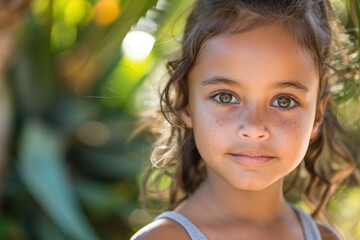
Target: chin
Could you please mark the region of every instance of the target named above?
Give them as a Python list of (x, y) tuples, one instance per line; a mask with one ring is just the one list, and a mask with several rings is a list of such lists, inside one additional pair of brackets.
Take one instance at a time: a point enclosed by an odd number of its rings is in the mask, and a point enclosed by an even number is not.
[(273, 185), (274, 184), (279, 182), (279, 181), (275, 179), (273, 180), (268, 180), (252, 179), (248, 179), (246, 180), (240, 181), (232, 185), (237, 189), (243, 191), (261, 191), (267, 189)]

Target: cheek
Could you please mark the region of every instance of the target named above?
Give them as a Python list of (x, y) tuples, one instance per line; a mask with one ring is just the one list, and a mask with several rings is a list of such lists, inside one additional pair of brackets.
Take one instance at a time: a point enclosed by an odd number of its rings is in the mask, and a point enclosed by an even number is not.
[(236, 119), (233, 113), (226, 113), (216, 110), (210, 103), (201, 105), (193, 111), (193, 128), (196, 142), (199, 148), (208, 148), (221, 147), (221, 143), (225, 143), (232, 131), (232, 127)]
[(277, 121), (275, 126), (283, 137), (287, 136), (298, 137), (300, 136), (302, 131), (303, 131), (303, 127), (298, 120), (294, 119), (283, 119)]
[(278, 136), (277, 140), (281, 145), (286, 147), (289, 151), (297, 152), (297, 154), (304, 155), (306, 151), (309, 144), (312, 126), (311, 121), (305, 117), (294, 117), (290, 119), (283, 119), (276, 122), (274, 130), (278, 132)]
[(196, 108), (193, 112), (195, 127), (199, 128), (203, 128), (210, 132), (221, 130), (221, 129), (229, 127), (230, 125), (234, 123), (236, 116), (235, 117), (236, 111), (224, 111), (215, 107), (210, 103), (205, 103)]
[(232, 116), (235, 114), (231, 113), (217, 112), (212, 112), (214, 113), (210, 116), (209, 116), (211, 120), (213, 123), (214, 130), (224, 130), (236, 123), (236, 116)]

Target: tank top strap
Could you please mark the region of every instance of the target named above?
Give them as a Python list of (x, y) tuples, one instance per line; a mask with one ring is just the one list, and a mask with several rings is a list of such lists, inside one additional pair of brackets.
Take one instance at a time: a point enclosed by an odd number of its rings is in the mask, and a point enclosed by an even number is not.
[(316, 223), (311, 216), (302, 209), (296, 206), (292, 205), (292, 207), (295, 211), (300, 219), (305, 237), (306, 240), (321, 240), (321, 236)]
[[(188, 233), (192, 240), (207, 240), (206, 236), (188, 219), (184, 216), (178, 213), (169, 211), (163, 213), (158, 216), (155, 220), (166, 218), (170, 219), (176, 222), (182, 226)], [(315, 222), (310, 215), (300, 208), (296, 206), (291, 205), (297, 214), (300, 219), (305, 237), (306, 240), (321, 240), (321, 236), (319, 231)]]
[(170, 219), (176, 222), (182, 226), (187, 232), (191, 238), (193, 240), (207, 240), (206, 236), (188, 219), (184, 216), (175, 212), (168, 211), (161, 214), (157, 217), (156, 218), (155, 220), (166, 218)]

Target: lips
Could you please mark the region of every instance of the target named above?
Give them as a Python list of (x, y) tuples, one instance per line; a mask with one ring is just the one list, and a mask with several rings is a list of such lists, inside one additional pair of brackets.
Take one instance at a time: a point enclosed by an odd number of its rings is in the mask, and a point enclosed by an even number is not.
[(236, 161), (242, 164), (249, 165), (258, 165), (266, 163), (274, 159), (275, 157), (269, 154), (255, 151), (242, 151), (244, 152), (236, 153), (230, 153), (229, 155)]

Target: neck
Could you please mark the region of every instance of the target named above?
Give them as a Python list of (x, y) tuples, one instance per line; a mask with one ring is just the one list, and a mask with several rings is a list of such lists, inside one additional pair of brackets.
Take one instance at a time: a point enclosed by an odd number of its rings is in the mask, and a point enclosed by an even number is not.
[(194, 200), (201, 202), (204, 211), (214, 215), (219, 219), (233, 221), (245, 222), (257, 224), (264, 224), (273, 222), (283, 217), (282, 213), (287, 212), (288, 206), (283, 196), (282, 192), (283, 180), (280, 180), (274, 183), (265, 189), (257, 191), (249, 191), (236, 189), (227, 184), (217, 184), (218, 181), (212, 181), (209, 177), (200, 187), (194, 196)]

